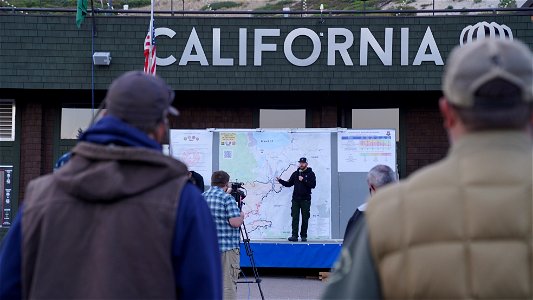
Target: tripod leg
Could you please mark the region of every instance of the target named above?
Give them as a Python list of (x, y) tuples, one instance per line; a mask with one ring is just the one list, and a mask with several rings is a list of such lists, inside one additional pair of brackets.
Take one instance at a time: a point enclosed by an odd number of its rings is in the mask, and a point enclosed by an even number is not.
[(263, 300), (265, 299), (264, 296), (260, 283), (261, 282), (261, 278), (259, 276), (258, 272), (253, 255), (253, 252), (250, 245), (250, 241), (244, 222), (241, 228), (240, 226), (240, 228), (241, 234), (245, 248), (246, 253), (250, 260), (250, 263), (254, 274), (255, 282), (257, 283), (261, 298)]

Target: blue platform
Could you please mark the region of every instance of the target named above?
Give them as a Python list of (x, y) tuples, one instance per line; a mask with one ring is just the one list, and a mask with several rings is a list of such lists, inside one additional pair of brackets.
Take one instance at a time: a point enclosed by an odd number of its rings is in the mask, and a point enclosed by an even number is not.
[[(250, 242), (250, 247), (253, 252), (253, 257), (255, 261), (256, 267), (293, 268), (332, 268), (340, 252), (342, 243), (335, 241), (320, 241), (289, 243), (291, 242), (285, 242), (281, 241), (268, 241)], [(245, 246), (241, 241), (240, 250), (240, 261), (241, 267), (251, 267), (250, 259), (246, 253)]]

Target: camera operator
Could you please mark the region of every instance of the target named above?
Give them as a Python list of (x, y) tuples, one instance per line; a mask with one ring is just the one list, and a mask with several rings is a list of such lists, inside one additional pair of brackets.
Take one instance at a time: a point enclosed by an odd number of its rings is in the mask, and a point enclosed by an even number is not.
[(231, 191), (229, 184), (230, 178), (229, 174), (224, 171), (217, 171), (212, 174), (210, 189), (203, 193), (210, 209), (216, 225), (219, 247), (222, 259), (223, 279), (224, 290), (223, 291), (224, 299), (236, 299), (236, 284), (240, 270), (240, 254), (239, 245), (240, 241), (239, 230), (244, 221), (244, 214), (240, 211), (235, 199), (230, 195)]

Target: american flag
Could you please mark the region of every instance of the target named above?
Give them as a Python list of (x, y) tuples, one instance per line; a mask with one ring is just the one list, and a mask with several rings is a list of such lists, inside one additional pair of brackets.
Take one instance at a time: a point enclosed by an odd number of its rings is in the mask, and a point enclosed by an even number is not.
[(144, 72), (152, 75), (156, 75), (156, 54), (155, 31), (154, 25), (153, 8), (153, 0), (152, 0), (151, 9), (151, 17), (148, 31), (147, 35), (145, 39), (144, 48), (144, 55), (145, 59), (144, 68)]

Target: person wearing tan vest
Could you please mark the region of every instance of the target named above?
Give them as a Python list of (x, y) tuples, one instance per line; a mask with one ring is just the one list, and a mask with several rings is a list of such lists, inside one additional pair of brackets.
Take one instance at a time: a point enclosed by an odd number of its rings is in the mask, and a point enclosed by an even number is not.
[(378, 192), (369, 203), (365, 222), (361, 222), (352, 234), (358, 235), (341, 253), (334, 273), (322, 297), (328, 299), (531, 299), (533, 295), (533, 170), (532, 139), (527, 129), (533, 122), (533, 54), (522, 42), (487, 38), (453, 50), (448, 59), (443, 78), (443, 95), (439, 104), (451, 145), (448, 155), (443, 160), (416, 172), (398, 184), (386, 187)]

